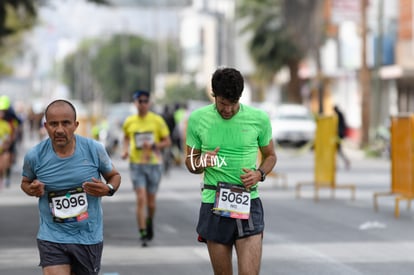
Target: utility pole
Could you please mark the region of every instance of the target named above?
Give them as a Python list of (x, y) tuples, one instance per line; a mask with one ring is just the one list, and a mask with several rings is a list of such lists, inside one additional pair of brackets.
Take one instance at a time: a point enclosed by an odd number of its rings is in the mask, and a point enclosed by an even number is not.
[(384, 9), (384, 0), (378, 0), (378, 14), (377, 21), (378, 29), (377, 48), (375, 58), (375, 77), (373, 82), (374, 86), (373, 93), (373, 98), (374, 106), (372, 106), (371, 114), (372, 116), (371, 122), (373, 127), (372, 128), (376, 129), (383, 121), (382, 110), (381, 106), (383, 90), (382, 92), (382, 83), (380, 74), (380, 70), (383, 64), (383, 49), (384, 29), (383, 25)]
[(362, 132), (361, 147), (365, 147), (369, 143), (370, 125), (370, 108), (371, 104), (370, 77), (370, 73), (368, 69), (366, 60), (367, 54), (366, 50), (367, 42), (367, 8), (368, 0), (361, 0), (361, 30), (362, 42), (361, 59), (360, 82), (360, 86), (362, 97), (362, 109), (361, 113), (362, 117)]
[(312, 41), (312, 47), (315, 51), (317, 70), (317, 83), (319, 108), (318, 113), (322, 116), (324, 113), (324, 100), (325, 96), (324, 93), (325, 87), (324, 76), (322, 68), (322, 60), (320, 52), (320, 46), (322, 43), (322, 38), (324, 33), (323, 28), (324, 22), (323, 11), (324, 1), (317, 1), (315, 5), (314, 12), (315, 12), (312, 20), (313, 24), (314, 36), (317, 38)]

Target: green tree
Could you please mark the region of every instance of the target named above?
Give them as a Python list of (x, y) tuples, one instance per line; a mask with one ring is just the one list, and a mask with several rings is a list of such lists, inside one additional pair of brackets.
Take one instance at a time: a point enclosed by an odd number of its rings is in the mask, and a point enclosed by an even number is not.
[[(10, 74), (12, 71), (8, 61), (16, 57), (19, 52), (22, 40), (21, 35), (23, 31), (31, 29), (37, 22), (37, 11), (40, 6), (52, 1), (50, 0), (1, 0), (0, 3), (0, 76), (3, 75)], [(96, 3), (109, 5), (108, 0), (85, 0), (87, 1)]]
[(133, 91), (138, 89), (151, 90), (152, 84), (152, 71), (151, 49), (153, 49), (153, 43), (141, 37), (126, 35), (116, 35), (109, 41), (102, 45), (92, 62), (93, 74), (96, 79), (100, 84), (106, 99), (111, 102), (116, 102), (131, 101), (131, 96)]
[(162, 71), (155, 67), (158, 61), (153, 53), (156, 46), (155, 42), (146, 39), (138, 36), (119, 34), (114, 36), (107, 40), (94, 40), (84, 41), (77, 51), (69, 56), (64, 60), (63, 73), (65, 81), (73, 93), (74, 98), (80, 99), (85, 102), (92, 100), (99, 95), (105, 102), (123, 102), (131, 100), (131, 94), (138, 89), (152, 90), (155, 73), (160, 72), (165, 73), (172, 72), (176, 72), (178, 65), (178, 50), (174, 45), (173, 41), (166, 41), (163, 55), (166, 59), (165, 64)]
[(32, 27), (35, 23), (36, 13), (35, 5), (34, 1), (26, 0), (4, 0), (0, 2), (0, 72), (0, 76), (11, 74), (12, 70), (9, 64), (14, 57), (18, 55), (22, 36), (20, 34), (25, 30)]
[(300, 87), (301, 85), (298, 73), (300, 63), (307, 54), (316, 48), (318, 49), (322, 41), (322, 28), (321, 21), (318, 17), (322, 9), (323, 0), (308, 1), (292, 0), (242, 0), (238, 2), (237, 10), (238, 18), (246, 23), (241, 32), (248, 32), (252, 35), (249, 44), (249, 50), (257, 69), (255, 78), (259, 81), (261, 100), (264, 100), (264, 90), (273, 80), (275, 74), (286, 65), (289, 69), (290, 75), (290, 81), (288, 85), (288, 93), (287, 97), (289, 102), (301, 102)]
[(0, 3), (0, 42), (6, 37), (10, 35), (14, 34), (19, 31), (23, 28), (31, 27), (33, 24), (37, 14), (36, 9), (36, 3), (40, 1), (28, 0), (2, 0)]
[(93, 100), (97, 93), (102, 94), (102, 98), (109, 102), (115, 102), (130, 101), (132, 92), (137, 89), (143, 89), (150, 90), (151, 86), (151, 54), (152, 42), (139, 37), (127, 35), (115, 35), (107, 41), (91, 40), (85, 40), (77, 51), (65, 58), (63, 66), (63, 74), (65, 81), (73, 93), (73, 97), (81, 100), (85, 102)]
[(166, 88), (165, 97), (159, 102), (162, 104), (176, 104), (174, 103), (186, 104), (188, 100), (205, 101), (209, 101), (205, 91), (207, 87), (198, 87), (194, 81), (189, 83), (178, 83), (170, 85)]
[(94, 51), (96, 45), (99, 45), (99, 41), (95, 40), (84, 40), (79, 47), (77, 51), (67, 56), (64, 61), (60, 66), (62, 67), (64, 81), (67, 85), (72, 94), (70, 95), (74, 98), (86, 102), (99, 99), (101, 94), (101, 87), (93, 76), (91, 64), (93, 58), (96, 53)]

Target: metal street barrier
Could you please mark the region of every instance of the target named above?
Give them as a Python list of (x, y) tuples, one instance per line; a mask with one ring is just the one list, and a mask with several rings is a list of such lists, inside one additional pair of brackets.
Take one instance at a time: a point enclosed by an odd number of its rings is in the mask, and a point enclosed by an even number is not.
[(411, 209), (411, 202), (414, 198), (414, 114), (401, 114), (396, 116), (391, 117), (391, 190), (388, 192), (380, 192), (374, 193), (374, 207), (375, 211), (378, 211), (378, 196), (395, 196), (395, 217), (399, 217), (400, 213), (399, 208), (399, 203), (402, 199), (408, 201), (407, 209)]
[(337, 189), (350, 189), (353, 201), (355, 198), (355, 184), (338, 185), (336, 182), (336, 157), (338, 140), (337, 129), (337, 125), (338, 121), (336, 116), (319, 116), (316, 118), (317, 124), (314, 147), (314, 180), (310, 182), (299, 182), (296, 186), (296, 198), (300, 198), (300, 191), (302, 186), (308, 185), (312, 185), (315, 191), (314, 196), (315, 201), (319, 201), (319, 189), (323, 188), (327, 188), (331, 189), (331, 196), (334, 197), (334, 191)]

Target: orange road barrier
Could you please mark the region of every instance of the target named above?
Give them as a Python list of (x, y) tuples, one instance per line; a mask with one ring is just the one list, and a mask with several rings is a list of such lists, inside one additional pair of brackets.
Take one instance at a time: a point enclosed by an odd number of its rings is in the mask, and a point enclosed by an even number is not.
[(398, 218), (400, 214), (399, 207), (399, 203), (402, 199), (408, 201), (407, 207), (408, 211), (411, 207), (411, 202), (414, 198), (414, 150), (414, 114), (399, 114), (401, 115), (391, 117), (391, 190), (388, 192), (378, 192), (373, 195), (375, 211), (378, 211), (378, 196), (395, 196), (395, 208), (394, 215)]
[(341, 185), (336, 185), (336, 157), (338, 140), (337, 129), (337, 125), (338, 121), (336, 116), (325, 116), (321, 115), (316, 118), (317, 124), (314, 146), (314, 180), (311, 182), (299, 182), (296, 186), (296, 198), (300, 198), (300, 191), (302, 186), (311, 185), (314, 187), (314, 200), (319, 201), (319, 189), (326, 188), (331, 189), (331, 197), (334, 198), (336, 188), (337, 189), (350, 189), (351, 191), (352, 200), (355, 200), (355, 185), (351, 184)]

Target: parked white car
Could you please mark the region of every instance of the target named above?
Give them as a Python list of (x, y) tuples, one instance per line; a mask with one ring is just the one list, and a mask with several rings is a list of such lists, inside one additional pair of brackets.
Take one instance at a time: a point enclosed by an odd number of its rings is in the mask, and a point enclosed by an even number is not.
[(275, 113), (271, 117), (271, 121), (273, 133), (273, 137), (275, 144), (283, 145), (285, 144), (299, 146), (297, 145), (302, 145), (314, 139), (315, 136), (316, 126), (315, 118), (308, 108), (299, 104), (283, 104), (276, 107)]

